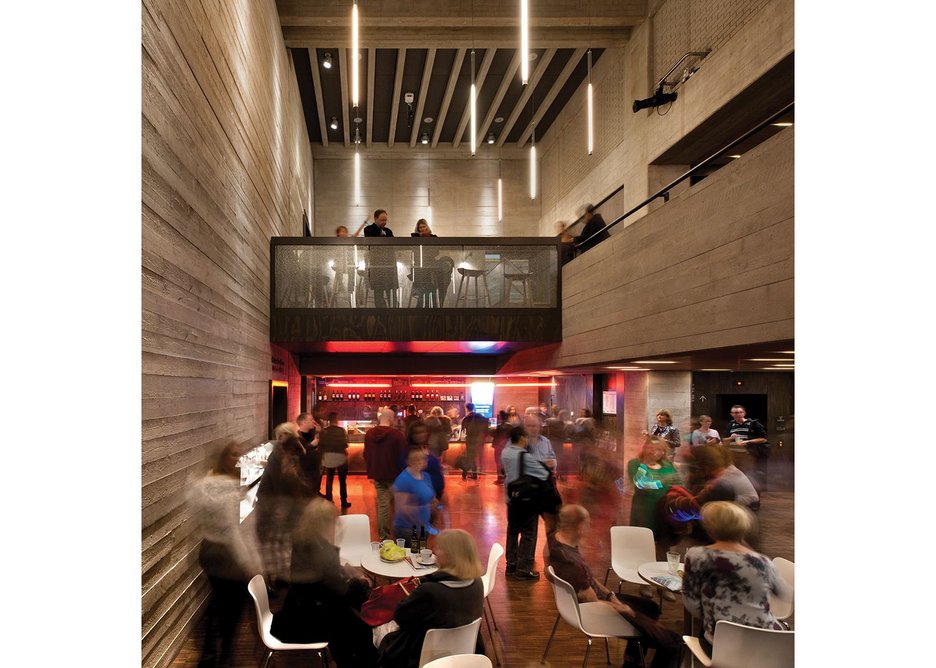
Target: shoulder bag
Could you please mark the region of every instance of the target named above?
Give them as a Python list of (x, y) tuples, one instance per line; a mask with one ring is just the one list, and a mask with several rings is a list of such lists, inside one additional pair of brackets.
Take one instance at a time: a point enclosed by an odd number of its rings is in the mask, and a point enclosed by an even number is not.
[(404, 579), (388, 585), (379, 586), (372, 589), (368, 598), (361, 607), (360, 616), (365, 623), (373, 627), (382, 625), (392, 620), (398, 604), (412, 593), (419, 584), (419, 579), (413, 576)]

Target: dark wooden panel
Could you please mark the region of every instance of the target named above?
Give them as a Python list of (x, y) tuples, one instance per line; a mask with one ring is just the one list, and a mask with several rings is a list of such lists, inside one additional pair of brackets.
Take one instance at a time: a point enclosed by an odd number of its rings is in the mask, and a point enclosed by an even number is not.
[(338, 341), (502, 341), (553, 342), (561, 340), (561, 312), (557, 309), (529, 309), (297, 309), (275, 309), (271, 316), (271, 341), (288, 349), (295, 343)]

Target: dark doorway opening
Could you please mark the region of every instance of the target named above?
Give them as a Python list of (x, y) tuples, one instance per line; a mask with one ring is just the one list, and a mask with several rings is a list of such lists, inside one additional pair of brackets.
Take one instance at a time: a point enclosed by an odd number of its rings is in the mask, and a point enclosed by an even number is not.
[(288, 386), (279, 381), (271, 381), (270, 403), (269, 410), (269, 437), (273, 438), (273, 431), (276, 426), (287, 421), (287, 394)]
[(719, 433), (723, 437), (727, 436), (727, 426), (731, 419), (730, 412), (731, 406), (737, 404), (744, 406), (748, 418), (756, 420), (767, 428), (769, 424), (767, 394), (717, 394), (715, 398), (713, 418), (713, 426)]

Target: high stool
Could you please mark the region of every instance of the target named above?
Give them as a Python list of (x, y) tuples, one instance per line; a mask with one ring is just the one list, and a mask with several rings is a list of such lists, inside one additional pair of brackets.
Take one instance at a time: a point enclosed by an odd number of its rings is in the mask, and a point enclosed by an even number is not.
[[(456, 308), (463, 299), (467, 308), (471, 284), (473, 280), (475, 291), (475, 307), (482, 307), (481, 296), (484, 297), (485, 306), (490, 306), (490, 302), (488, 284), (486, 279), (487, 273), (485, 269), (472, 269), (459, 267), (456, 270), (461, 276), (456, 294)], [(484, 287), (483, 295), (479, 292), (478, 278), (481, 277)]]
[(414, 267), (408, 277), (412, 282), (408, 299), (407, 308), (412, 308), (414, 300), (419, 300), (419, 305), (429, 307), (440, 307), (439, 289), (437, 283), (437, 268), (433, 267)]
[(367, 307), (368, 298), (370, 298), (373, 305), (375, 305), (374, 298), (374, 292), (370, 285), (367, 275), (367, 270), (358, 268), (356, 272), (359, 280), (358, 281), (355, 291), (360, 290), (362, 291), (362, 297), (355, 305), (359, 307)]
[[(335, 275), (333, 281), (332, 289), (326, 293), (326, 305), (329, 307), (334, 307), (338, 297), (339, 291), (348, 301), (348, 306), (353, 308), (355, 305), (355, 291), (356, 277), (353, 268), (336, 266), (333, 269)], [(345, 285), (342, 289), (342, 283)]]
[(504, 300), (506, 305), (510, 305), (511, 290), (512, 292), (515, 283), (518, 284), (519, 289), (523, 299), (524, 306), (531, 307), (533, 306), (531, 277), (531, 273), (505, 273)]

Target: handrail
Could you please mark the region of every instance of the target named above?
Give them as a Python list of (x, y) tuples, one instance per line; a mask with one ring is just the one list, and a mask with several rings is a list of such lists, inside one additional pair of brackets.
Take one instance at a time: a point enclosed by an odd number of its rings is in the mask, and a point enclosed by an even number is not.
[[(577, 249), (604, 232), (606, 232), (619, 223), (660, 197), (668, 197), (669, 191), (705, 167), (711, 162), (789, 112), (794, 108), (794, 101), (740, 136), (724, 147), (716, 152), (640, 203), (589, 237), (574, 245)], [(600, 202), (603, 203), (622, 190), (623, 184)], [(596, 209), (600, 205), (595, 205)]]

